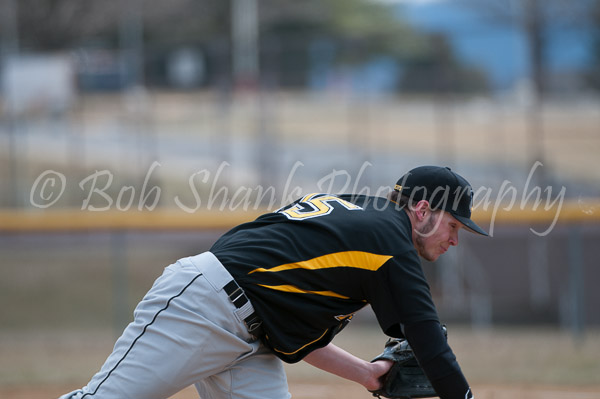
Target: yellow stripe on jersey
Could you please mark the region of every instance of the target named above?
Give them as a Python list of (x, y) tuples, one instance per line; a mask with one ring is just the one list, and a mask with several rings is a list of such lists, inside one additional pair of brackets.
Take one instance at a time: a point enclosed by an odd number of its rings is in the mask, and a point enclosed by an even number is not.
[(335, 297), (343, 299), (350, 299), (349, 297), (342, 295), (332, 291), (318, 291), (304, 290), (298, 287), (291, 285), (279, 285), (275, 286), (259, 284), (260, 286), (271, 289), (279, 291), (295, 293), (308, 294), (314, 294), (324, 296)]
[[(284, 352), (276, 348), (272, 348), (276, 351), (285, 355), (291, 355), (295, 354), (306, 347), (322, 339), (329, 330), (325, 330), (325, 332), (318, 338), (304, 345), (296, 350), (292, 352)], [(267, 338), (268, 340), (268, 335)]]
[(349, 267), (374, 271), (378, 270), (381, 266), (387, 262), (393, 256), (376, 254), (360, 251), (347, 251), (343, 252), (338, 252), (317, 257), (309, 260), (280, 265), (270, 269), (258, 268), (250, 272), (249, 274), (256, 272), (278, 272), (288, 270), (302, 268), (300, 269), (314, 270), (338, 267)]

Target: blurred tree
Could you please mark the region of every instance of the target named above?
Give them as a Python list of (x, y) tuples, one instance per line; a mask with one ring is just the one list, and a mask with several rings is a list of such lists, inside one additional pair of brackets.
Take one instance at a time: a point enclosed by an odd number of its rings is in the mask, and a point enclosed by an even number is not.
[(428, 37), (427, 46), (430, 50), (406, 60), (404, 64), (404, 70), (399, 89), (403, 91), (414, 92), (428, 92), (440, 94), (484, 92), (490, 88), (486, 75), (480, 70), (463, 65), (457, 60), (446, 37), (438, 34), (433, 34)]
[(425, 36), (415, 30), (389, 7), (383, 4), (371, 1), (351, 0), (328, 0), (330, 18), (326, 26), (330, 27), (332, 35), (357, 46), (362, 52), (353, 51), (345, 57), (350, 60), (364, 61), (364, 56), (369, 54), (387, 54), (401, 58), (411, 57), (427, 51), (427, 42)]
[[(201, 48), (206, 56), (206, 72), (213, 83), (226, 81), (231, 71), (231, 2), (222, 0), (124, 0), (83, 1), (65, 0), (18, 0), (18, 40), (22, 49), (34, 51), (69, 49), (97, 45), (116, 49), (127, 45), (123, 38), (135, 39), (129, 25), (132, 12), (139, 16), (143, 27), (136, 32), (144, 37), (142, 41), (147, 83), (160, 83), (165, 74), (165, 60), (172, 51), (180, 46)], [(454, 71), (453, 76), (469, 76), (454, 82), (454, 86), (484, 81), (479, 74), (476, 79), (453, 57), (451, 47), (441, 44), (438, 39), (416, 31), (392, 8), (382, 2), (367, 0), (258, 0), (260, 35), (261, 67), (264, 77), (282, 85), (305, 86), (311, 53), (316, 42), (330, 42), (329, 53), (336, 65), (358, 65), (378, 56), (387, 56), (404, 65), (409, 77), (424, 64), (436, 65), (443, 61)], [(432, 79), (422, 79), (424, 85), (431, 86)]]
[(81, 39), (109, 32), (111, 29), (115, 30), (118, 23), (119, 2), (115, 0), (108, 0), (101, 2), (84, 2), (64, 0), (21, 0), (17, 2), (18, 20), (18, 34), (21, 48), (28, 51), (51, 50), (65, 49), (77, 44)]
[[(57, 0), (18, 0), (18, 21), (19, 37), (23, 48), (35, 50), (53, 50), (70, 48), (96, 40), (116, 44), (123, 13), (131, 6), (132, 0), (121, 1), (115, 0), (89, 1)], [(168, 43), (196, 41), (217, 34), (227, 34), (229, 27), (229, 2), (216, 0), (193, 1), (189, 0), (172, 0), (168, 2), (153, 0), (138, 0), (143, 18), (145, 39), (159, 43), (163, 42)]]
[(594, 46), (592, 50), (592, 62), (589, 70), (587, 76), (587, 80), (592, 88), (600, 91), (600, 0), (596, 0), (592, 11), (590, 14), (593, 22)]
[[(262, 12), (263, 38), (263, 50), (267, 53), (277, 53), (284, 67), (279, 69), (279, 82), (284, 85), (305, 86), (306, 73), (299, 73), (308, 67), (311, 50), (317, 45), (323, 52), (316, 57), (331, 58), (339, 66), (356, 66), (378, 57), (385, 56), (399, 63), (401, 72), (398, 89), (404, 91), (420, 91), (435, 92), (454, 90), (465, 92), (487, 90), (487, 80), (482, 72), (465, 67), (453, 54), (453, 50), (444, 37), (422, 33), (410, 26), (395, 9), (391, 8), (383, 2), (359, 0), (311, 0), (300, 2), (288, 0), (284, 1), (264, 0), (260, 3), (266, 9)], [(272, 6), (264, 6), (271, 1)]]
[(307, 0), (302, 2), (287, 0), (261, 0), (262, 47), (268, 62), (281, 66), (276, 73), (278, 82), (284, 85), (305, 86), (307, 77), (306, 72), (312, 57), (331, 58), (331, 62), (339, 66), (355, 66), (375, 57), (384, 55), (399, 60), (415, 56), (426, 49), (426, 37), (415, 31), (388, 7), (378, 2), (362, 0)]

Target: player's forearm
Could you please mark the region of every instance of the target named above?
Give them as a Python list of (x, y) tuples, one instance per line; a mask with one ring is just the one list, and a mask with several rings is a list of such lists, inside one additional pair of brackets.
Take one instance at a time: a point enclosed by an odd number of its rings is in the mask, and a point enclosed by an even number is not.
[(313, 366), (346, 379), (356, 382), (371, 390), (379, 388), (380, 384), (379, 378), (389, 370), (391, 363), (382, 361), (371, 363), (361, 359), (330, 343), (326, 347), (315, 350), (306, 356), (304, 360)]
[(440, 397), (443, 399), (461, 398), (459, 399), (471, 398), (469, 385), (465, 378), (451, 349), (448, 345), (446, 339), (443, 335), (441, 327), (437, 321), (425, 321), (412, 325), (405, 326), (404, 332), (418, 360), (420, 365)]

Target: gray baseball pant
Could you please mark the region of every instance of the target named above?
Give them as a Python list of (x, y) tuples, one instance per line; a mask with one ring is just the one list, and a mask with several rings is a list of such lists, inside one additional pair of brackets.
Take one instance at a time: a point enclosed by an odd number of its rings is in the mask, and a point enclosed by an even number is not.
[(165, 399), (193, 384), (203, 399), (282, 399), (291, 397), (288, 391), (287, 381), (282, 362), (275, 356), (255, 337), (249, 333), (243, 321), (253, 310), (249, 302), (240, 309), (236, 309), (222, 288), (233, 278), (212, 253), (206, 252), (199, 255), (182, 259), (167, 267), (135, 309), (134, 318), (117, 341), (112, 352), (101, 369), (84, 388), (62, 395), (60, 399)]

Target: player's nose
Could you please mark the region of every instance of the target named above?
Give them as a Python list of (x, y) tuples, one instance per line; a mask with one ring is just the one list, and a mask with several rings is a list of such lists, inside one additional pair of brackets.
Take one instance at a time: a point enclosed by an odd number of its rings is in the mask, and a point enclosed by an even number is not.
[(450, 245), (455, 246), (459, 245), (458, 244), (458, 233), (456, 232), (454, 232), (450, 234), (449, 241)]

